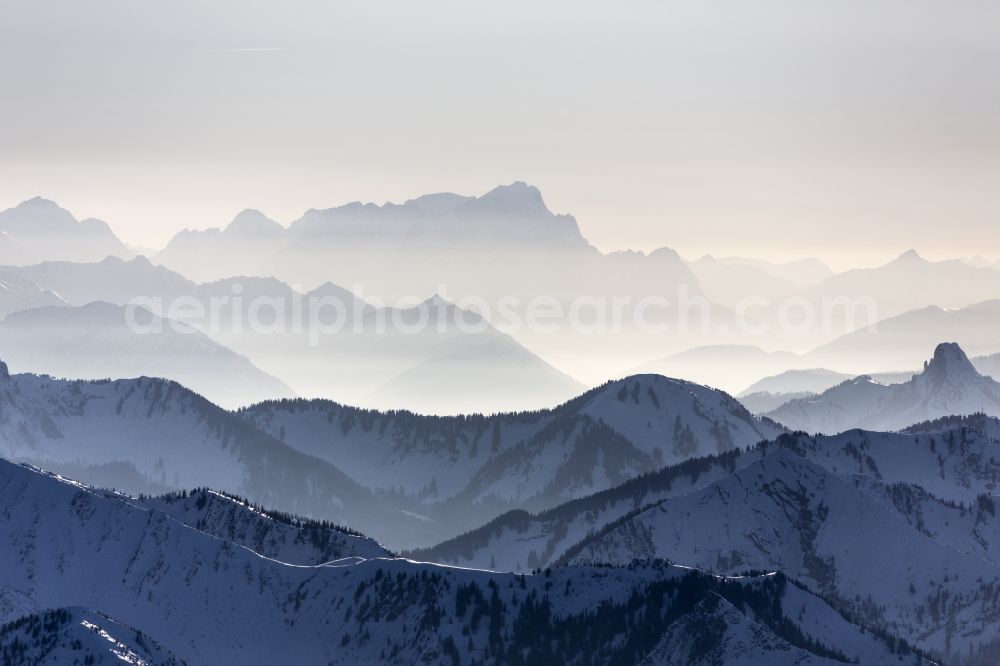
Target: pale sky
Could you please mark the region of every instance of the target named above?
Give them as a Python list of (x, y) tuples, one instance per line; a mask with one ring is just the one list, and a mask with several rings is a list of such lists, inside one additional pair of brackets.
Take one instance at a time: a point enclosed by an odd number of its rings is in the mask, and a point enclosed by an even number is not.
[(36, 195), (53, 198), (79, 216), (104, 218), (127, 242), (158, 248), (179, 228), (222, 226), (242, 208), (255, 207), (286, 224), (304, 211), (353, 201), (400, 201), (431, 191), (477, 194), (517, 179), (539, 186), (552, 210), (575, 214), (586, 236), (603, 249), (673, 247), (687, 256), (736, 254), (781, 259), (813, 254), (840, 266), (879, 262), (913, 246), (930, 258), (978, 254), (1000, 259), (1000, 4), (994, 0), (953, 2), (760, 0), (752, 2), (529, 2), (170, 0), (0, 0), (0, 209)]

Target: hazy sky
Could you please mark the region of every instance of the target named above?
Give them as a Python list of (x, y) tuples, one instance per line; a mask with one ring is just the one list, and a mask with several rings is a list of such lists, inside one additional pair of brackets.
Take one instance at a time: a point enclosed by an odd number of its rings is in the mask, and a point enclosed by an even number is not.
[(0, 209), (37, 194), (55, 199), (78, 215), (105, 218), (128, 242), (159, 247), (180, 227), (220, 226), (244, 207), (257, 207), (286, 224), (310, 207), (325, 207), (353, 200), (399, 200), (444, 189), (472, 195), (516, 179), (540, 186), (552, 210), (575, 214), (587, 236), (603, 249), (673, 247), (685, 254), (739, 254), (782, 258), (811, 253), (841, 265), (879, 261), (912, 246), (931, 257), (980, 253), (1000, 259), (1000, 2), (909, 1), (571, 2), (161, 0), (0, 0)]

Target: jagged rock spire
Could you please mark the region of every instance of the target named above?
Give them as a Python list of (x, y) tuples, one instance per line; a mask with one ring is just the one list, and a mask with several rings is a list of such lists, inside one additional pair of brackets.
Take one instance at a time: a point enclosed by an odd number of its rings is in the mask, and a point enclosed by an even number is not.
[(956, 342), (940, 343), (936, 348), (933, 357), (926, 365), (924, 373), (930, 379), (938, 380), (959, 379), (979, 376), (977, 372), (965, 353)]

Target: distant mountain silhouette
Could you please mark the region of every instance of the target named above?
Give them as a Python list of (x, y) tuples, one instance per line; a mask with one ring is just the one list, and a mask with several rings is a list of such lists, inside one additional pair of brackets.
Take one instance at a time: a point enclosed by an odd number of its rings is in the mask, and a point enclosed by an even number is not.
[(118, 239), (104, 221), (93, 219), (77, 220), (73, 215), (50, 200), (38, 197), (24, 202), (13, 208), (0, 212), (0, 264), (23, 265), (52, 260), (81, 261), (97, 261), (110, 255), (129, 258), (133, 254), (122, 241)]
[(550, 212), (538, 189), (520, 181), (474, 197), (446, 194), (425, 195), (401, 204), (388, 203), (383, 205), (352, 203), (328, 209), (311, 209), (285, 229), (256, 211), (244, 211), (224, 230), (182, 231), (155, 257), (156, 261), (198, 281), (211, 281), (237, 275), (270, 275), (307, 289), (328, 281), (348, 287), (362, 284), (367, 292), (387, 301), (436, 291), (445, 284), (451, 298), (472, 295), (493, 301), (505, 295), (525, 298), (543, 295), (562, 299), (579, 296), (667, 294), (675, 284), (685, 283), (693, 295), (701, 292), (696, 280), (680, 258), (669, 249), (648, 254), (633, 252), (603, 254), (586, 241), (573, 217)]
[(889, 317), (933, 304), (943, 308), (959, 308), (997, 297), (1000, 292), (1000, 272), (989, 268), (977, 268), (960, 260), (930, 261), (923, 258), (915, 250), (911, 250), (879, 268), (850, 270), (830, 277), (804, 292), (805, 297), (815, 300), (826, 297), (872, 298), (878, 305), (879, 318)]
[(696, 382), (719, 387), (734, 393), (760, 377), (762, 373), (779, 372), (790, 367), (796, 367), (804, 363), (799, 355), (784, 351), (770, 352), (751, 345), (709, 345), (692, 349), (664, 358), (645, 363), (635, 368), (632, 372), (645, 372), (685, 378)]
[(238, 407), (263, 400), (295, 396), (294, 391), (282, 382), (260, 370), (249, 360), (188, 327), (177, 325), (179, 332), (167, 322), (147, 311), (137, 311), (133, 317), (149, 331), (159, 321), (157, 332), (139, 332), (128, 328), (125, 307), (108, 303), (96, 302), (81, 307), (44, 307), (15, 313), (0, 322), (0, 355), (14, 372), (29, 372), (84, 379), (98, 379), (110, 377), (160, 377), (180, 382), (218, 404), (229, 407)]
[(54, 292), (40, 287), (33, 282), (13, 272), (0, 269), (0, 320), (13, 312), (30, 308), (51, 305), (66, 305), (65, 301)]
[(926, 350), (933, 347), (941, 340), (955, 340), (968, 353), (977, 356), (1000, 352), (1000, 340), (996, 333), (1000, 328), (1000, 300), (989, 300), (957, 309), (929, 306), (880, 320), (872, 331), (866, 328), (840, 336), (803, 356), (811, 367), (826, 367), (851, 374), (889, 372), (919, 368), (926, 357)]
[[(275, 278), (235, 277), (200, 285), (143, 257), (127, 260), (111, 257), (95, 263), (51, 262), (0, 271), (0, 285), (6, 274), (37, 291), (48, 290), (46, 299), (34, 296), (12, 299), (11, 310), (52, 302), (82, 306), (101, 300), (124, 306), (134, 299), (152, 312), (179, 303), (200, 305), (205, 316), (186, 317), (182, 322), (202, 330), (215, 342), (247, 357), (260, 369), (292, 387), (284, 392), (243, 391), (235, 384), (231, 389), (243, 405), (247, 396), (257, 395), (255, 400), (294, 393), (375, 408), (399, 408), (435, 413), (512, 411), (553, 406), (582, 392), (585, 387), (476, 315), (439, 299), (405, 309), (378, 308), (365, 302), (346, 289), (329, 282), (304, 295)], [(313, 340), (308, 311), (301, 305), (296, 328), (296, 303), (332, 298), (343, 305), (345, 318), (338, 330), (326, 329)], [(182, 354), (175, 356), (173, 372), (166, 357), (155, 374), (180, 379), (194, 376), (177, 374), (181, 368), (195, 369)], [(254, 302), (263, 303), (262, 313), (255, 328), (248, 315)], [(324, 326), (333, 324), (334, 312), (329, 308), (315, 320)], [(226, 394), (213, 390), (210, 395), (227, 405), (235, 404)], [(115, 366), (125, 377), (145, 366)], [(256, 213), (245, 216), (251, 226), (261, 222)], [(284, 325), (273, 329), (266, 325), (278, 316)], [(71, 376), (78, 375), (66, 368), (46, 370)], [(221, 374), (213, 385), (223, 386), (226, 381)], [(205, 388), (203, 382), (191, 381), (192, 388)], [(0, 289), (0, 309), (8, 295)], [(36, 363), (31, 370), (53, 367)], [(238, 295), (243, 306), (237, 308), (233, 298)], [(425, 325), (415, 325), (426, 314)], [(94, 376), (95, 370), (78, 376)]]

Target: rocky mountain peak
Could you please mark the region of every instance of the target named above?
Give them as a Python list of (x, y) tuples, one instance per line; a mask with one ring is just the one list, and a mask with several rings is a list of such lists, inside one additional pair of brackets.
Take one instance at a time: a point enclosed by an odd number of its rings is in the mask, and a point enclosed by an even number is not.
[(935, 382), (956, 381), (979, 378), (980, 376), (965, 353), (956, 342), (940, 343), (936, 348), (932, 359), (926, 363), (923, 376)]

